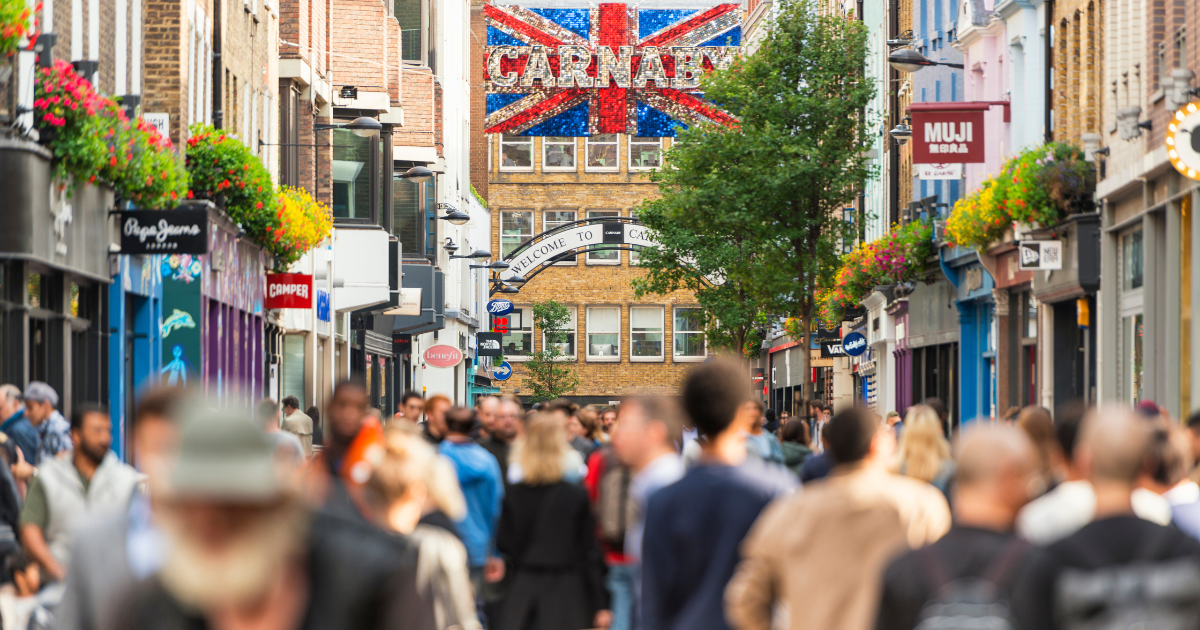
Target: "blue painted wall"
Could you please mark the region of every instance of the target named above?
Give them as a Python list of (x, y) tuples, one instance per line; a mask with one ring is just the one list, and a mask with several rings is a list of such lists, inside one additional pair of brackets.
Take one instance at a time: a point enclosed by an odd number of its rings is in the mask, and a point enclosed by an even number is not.
[[(159, 270), (164, 256), (139, 256), (121, 255), (120, 260), (120, 272), (110, 286), (109, 405), (113, 434), (112, 448), (122, 460), (127, 460), (128, 431), (133, 412), (128, 402), (130, 391), (138, 391), (157, 379), (161, 364), (162, 280)], [(127, 370), (127, 360), (132, 360), (132, 379)], [(132, 353), (126, 349), (132, 333)]]

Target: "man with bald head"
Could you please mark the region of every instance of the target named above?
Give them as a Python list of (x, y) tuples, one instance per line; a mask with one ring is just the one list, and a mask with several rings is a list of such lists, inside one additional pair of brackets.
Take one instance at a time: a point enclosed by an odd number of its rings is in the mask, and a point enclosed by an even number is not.
[[(879, 609), (875, 626), (877, 630), (912, 630), (922, 618), (932, 614), (929, 606), (948, 582), (966, 579), (993, 579), (1002, 600), (1008, 600), (1023, 568), (1031, 561), (1031, 546), (1015, 537), (1012, 531), (1017, 513), (1036, 490), (1037, 457), (1033, 446), (1023, 430), (1007, 425), (984, 425), (965, 430), (955, 447), (957, 480), (953, 488), (954, 522), (948, 533), (930, 546), (903, 554), (892, 561), (885, 572)], [(1012, 610), (1012, 616), (1019, 616), (1022, 611)]]
[(1034, 630), (1060, 628), (1200, 628), (1200, 544), (1174, 527), (1161, 525), (1136, 517), (1131, 499), (1151, 446), (1152, 427), (1127, 408), (1115, 407), (1091, 412), (1083, 425), (1077, 448), (1077, 461), (1080, 471), (1093, 487), (1095, 495), (1094, 520), (1070, 536), (1048, 547), (1021, 581), (1016, 599), (1029, 616), (1023, 626)]

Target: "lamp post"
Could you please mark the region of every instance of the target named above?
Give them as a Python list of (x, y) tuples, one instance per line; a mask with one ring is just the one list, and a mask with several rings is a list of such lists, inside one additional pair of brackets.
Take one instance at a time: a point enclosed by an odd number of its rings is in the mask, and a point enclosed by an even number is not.
[(891, 53), (888, 58), (889, 64), (894, 68), (902, 72), (911, 73), (915, 72), (927, 66), (943, 66), (960, 69), (964, 68), (964, 64), (959, 64), (933, 61), (929, 59), (916, 50), (909, 48), (904, 48)]
[(446, 215), (438, 217), (438, 219), (447, 221), (454, 225), (464, 225), (469, 222), (471, 218), (469, 214), (455, 208), (451, 204), (443, 203), (438, 203), (436, 209), (447, 211)]
[(908, 116), (905, 116), (899, 124), (888, 133), (896, 140), (899, 145), (904, 145), (912, 135), (912, 129), (909, 125), (912, 119)]

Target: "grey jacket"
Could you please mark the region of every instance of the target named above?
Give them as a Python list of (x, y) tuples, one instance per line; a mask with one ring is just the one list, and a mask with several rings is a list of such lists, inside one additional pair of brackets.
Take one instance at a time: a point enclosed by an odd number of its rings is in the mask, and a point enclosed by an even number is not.
[(45, 491), (48, 511), (48, 518), (45, 536), (50, 552), (61, 565), (68, 566), (72, 535), (75, 529), (87, 522), (88, 518), (112, 513), (126, 508), (141, 475), (131, 467), (123, 463), (110, 450), (96, 470), (85, 492), (79, 473), (71, 462), (54, 459), (44, 460), (40, 466), (40, 480)]
[(130, 527), (128, 509), (97, 522), (78, 531), (72, 544), (70, 569), (67, 574), (65, 595), (55, 612), (55, 629), (60, 630), (119, 630), (114, 620), (122, 599), (135, 583), (128, 558), (127, 547), (128, 533)]

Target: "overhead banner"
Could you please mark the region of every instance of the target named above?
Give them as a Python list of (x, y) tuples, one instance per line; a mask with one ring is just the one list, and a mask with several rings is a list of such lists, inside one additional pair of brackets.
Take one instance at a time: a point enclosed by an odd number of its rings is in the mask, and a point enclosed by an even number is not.
[(913, 103), (910, 108), (912, 123), (913, 164), (981, 163), (985, 161), (984, 142), (985, 135), (984, 112), (992, 106), (988, 103), (958, 102), (939, 103)]
[(266, 274), (267, 284), (263, 307), (269, 309), (278, 309), (289, 308), (306, 309), (312, 307), (312, 276), (307, 274), (277, 273), (275, 274)]
[(208, 215), (205, 209), (176, 210), (129, 210), (120, 212), (120, 245), (122, 254), (208, 254)]
[(529, 136), (584, 136), (617, 133), (646, 137), (675, 137), (677, 126), (706, 122), (730, 125), (737, 120), (704, 99), (699, 83), (706, 73), (729, 67), (741, 48), (742, 5), (734, 3), (694, 8), (649, 9), (622, 3), (601, 3), (575, 8), (549, 8), (483, 4), (488, 37), (484, 55), (486, 102), (485, 132)]
[(538, 241), (529, 243), (526, 248), (507, 261), (511, 266), (500, 273), (500, 280), (506, 280), (517, 275), (522, 275), (560, 255), (566, 254), (576, 249), (596, 245), (635, 245), (652, 247), (657, 244), (648, 237), (648, 229), (639, 224), (623, 223), (619, 235), (612, 227), (618, 224), (596, 223), (580, 226), (545, 236)]

